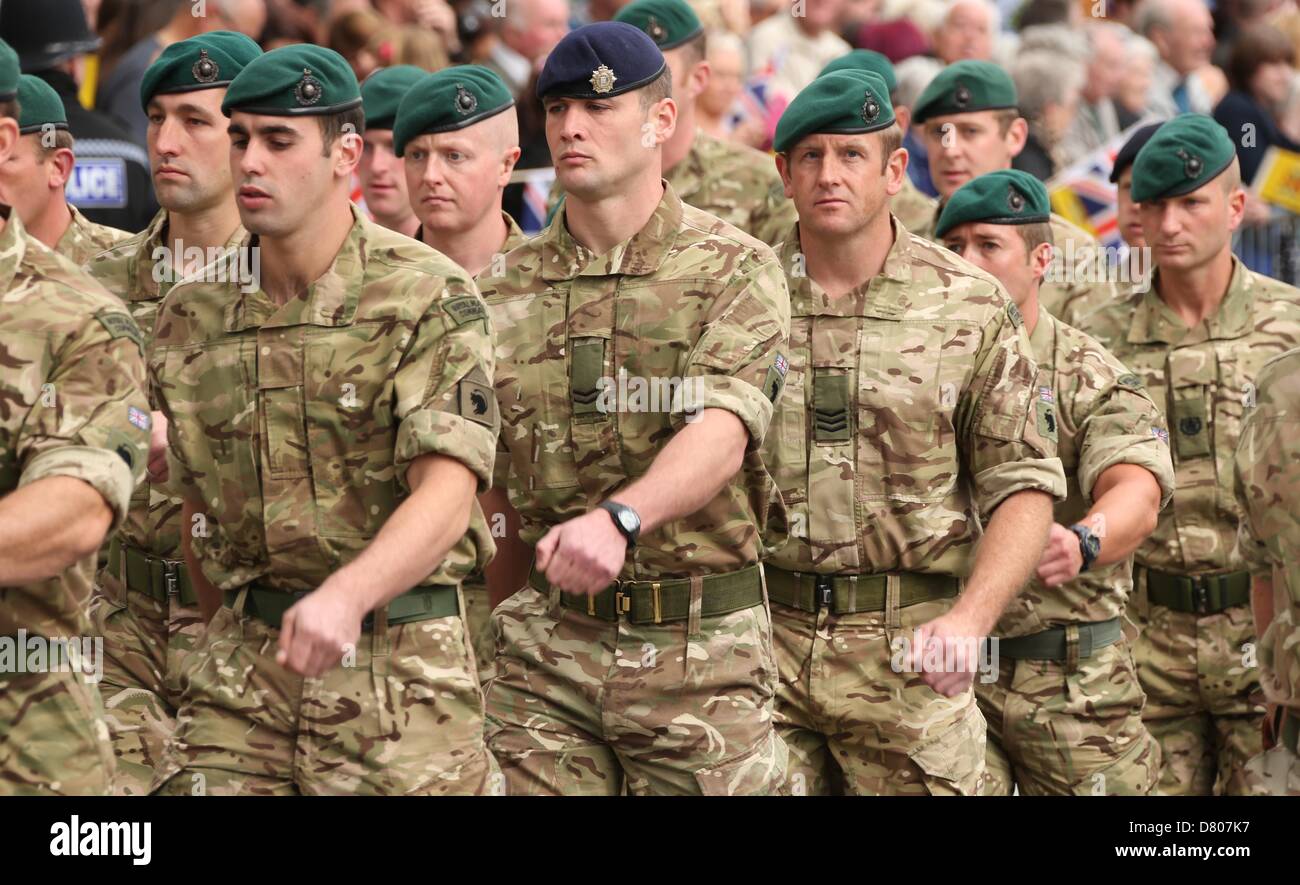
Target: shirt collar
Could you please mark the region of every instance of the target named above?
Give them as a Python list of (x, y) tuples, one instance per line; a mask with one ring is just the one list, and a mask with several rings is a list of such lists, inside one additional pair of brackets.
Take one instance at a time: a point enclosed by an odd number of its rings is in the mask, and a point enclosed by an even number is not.
[(542, 259), (542, 277), (549, 282), (559, 282), (581, 276), (625, 275), (636, 276), (651, 274), (658, 269), (674, 243), (683, 215), (683, 204), (670, 185), (663, 180), (664, 192), (658, 205), (645, 225), (628, 239), (618, 244), (603, 255), (596, 255), (573, 239), (567, 228), (567, 201), (556, 214), (550, 225), (539, 235)]

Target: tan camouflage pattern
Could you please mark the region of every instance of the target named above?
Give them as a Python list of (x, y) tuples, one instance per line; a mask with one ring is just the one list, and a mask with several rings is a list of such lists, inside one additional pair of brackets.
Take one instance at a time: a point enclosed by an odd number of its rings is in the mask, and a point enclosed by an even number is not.
[[(1065, 472), (1067, 496), (1054, 507), (1054, 521), (1066, 527), (1083, 521), (1098, 537), (1104, 537), (1105, 526), (1085, 519), (1093, 503), (1091, 491), (1099, 476), (1115, 464), (1132, 464), (1147, 469), (1160, 485), (1163, 508), (1173, 496), (1175, 486), (1165, 416), (1129, 370), (1090, 336), (1059, 321), (1041, 307), (1030, 342), (1041, 373), (1034, 401), (1051, 405), (1058, 431), (1057, 451)], [(1012, 600), (998, 622), (994, 635), (1005, 638), (1029, 635), (1066, 624), (1097, 622), (1124, 616), (1132, 586), (1132, 559), (1105, 566), (1096, 566), (1063, 585), (1048, 590), (1035, 575), (1019, 596)]]
[(894, 672), (895, 639), (912, 641), (914, 629), (948, 610), (949, 601), (923, 602), (895, 610), (897, 627), (889, 627), (891, 612), (836, 615), (824, 608), (817, 615), (773, 604), (772, 608), (774, 646), (780, 674), (776, 712), (777, 733), (788, 747), (789, 763), (786, 792), (796, 795), (978, 795), (982, 789), (985, 747), (985, 723), (970, 689), (952, 699), (941, 696), (923, 682), (920, 674)]
[[(497, 335), (497, 391), (502, 423), (496, 480), (522, 518), (521, 538), (532, 545), (553, 525), (585, 513), (633, 478), (641, 476), (687, 417), (681, 411), (604, 409), (575, 418), (568, 357), (581, 347), (602, 346), (604, 378), (691, 379), (695, 409), (722, 408), (740, 417), (751, 436), (741, 470), (699, 511), (641, 535), (619, 578), (685, 577), (735, 571), (760, 559), (770, 517), (776, 532), (784, 531), (784, 511), (759, 454), (777, 390), (765, 390), (787, 340), (789, 297), (773, 252), (760, 242), (703, 211), (684, 205), (666, 182), (663, 198), (642, 230), (604, 255), (594, 256), (569, 236), (562, 209), (544, 232), (509, 254), (504, 276), (480, 280)], [(630, 792), (755, 793), (778, 788), (784, 765), (770, 725), (775, 676), (767, 618), (760, 606), (708, 620), (694, 633), (682, 622), (651, 629), (562, 614), (527, 588), (496, 609), (496, 673), (488, 694), (490, 743), (514, 792), (617, 792), (621, 781)], [(568, 751), (578, 746), (594, 770), (590, 778), (576, 773)], [(631, 664), (631, 649), (639, 662), (647, 644), (658, 664)]]
[[(894, 220), (894, 242), (880, 275), (841, 297), (831, 298), (804, 271), (796, 227), (778, 252), (791, 293), (792, 321), (788, 375), (763, 452), (790, 513), (791, 538), (766, 561), (788, 571), (847, 574), (911, 571), (967, 577), (980, 531), (978, 513), (989, 513), (1010, 494), (1033, 488), (1062, 499), (1067, 488), (1053, 440), (1040, 434), (1034, 406), (1036, 367), (1021, 315), (995, 280), (947, 250), (909, 234)], [(850, 439), (838, 442), (817, 441), (813, 417), (815, 376), (849, 375)]]
[[(1136, 564), (1184, 575), (1240, 571), (1247, 567), (1237, 544), (1240, 518), (1233, 457), (1249, 402), (1254, 400), (1258, 372), (1266, 361), (1300, 342), (1300, 291), (1254, 273), (1234, 258), (1230, 286), (1216, 314), (1195, 329), (1188, 329), (1158, 295), (1159, 269), (1155, 271), (1152, 288), (1108, 305), (1085, 318), (1091, 332), (1142, 379), (1148, 391), (1168, 415), (1177, 489), (1157, 528), (1135, 553)], [(1260, 715), (1263, 711), (1254, 656), (1255, 637), (1248, 605), (1201, 618), (1148, 603), (1141, 571), (1132, 607), (1143, 631), (1134, 649), (1148, 704), (1143, 718), (1162, 745), (1164, 761), (1160, 792), (1241, 793), (1248, 789), (1241, 766), (1261, 749)]]
[(998, 679), (986, 684), (977, 677), (975, 689), (988, 729), (984, 795), (1011, 795), (1014, 785), (1021, 795), (1147, 795), (1159, 779), (1161, 750), (1141, 719), (1144, 698), (1129, 642), (1123, 639), (1080, 661), (1073, 672), (1061, 662), (999, 658)]
[[(26, 233), (15, 212), (0, 208), (6, 221), (0, 233), (0, 421), (0, 496), (45, 477), (70, 476), (94, 486), (112, 510), (114, 529), (125, 519), (132, 488), (144, 473), (148, 450), (148, 431), (131, 422), (148, 412), (140, 333), (120, 303), (71, 264)], [(0, 674), (0, 793), (105, 793), (112, 774), (112, 759), (97, 686), (87, 683), (80, 673), (54, 671), (29, 675)], [(95, 569), (92, 555), (55, 578), (34, 585), (0, 588), (0, 636), (17, 637), (22, 629), (29, 636), (76, 639), (91, 635), (85, 610)]]
[(641, 625), (608, 622), (559, 606), (533, 588), (523, 588), (501, 604), (493, 616), (501, 637), (495, 678), (489, 689), (489, 743), (515, 795), (766, 795), (779, 790), (787, 754), (772, 728), (773, 699), (777, 678), (768, 613), (764, 605), (700, 619), (698, 633), (690, 634), (687, 624)]
[[(1243, 514), (1239, 538), (1245, 559), (1254, 573), (1271, 573), (1273, 585), (1273, 619), (1259, 643), (1260, 684), (1269, 703), (1281, 705), (1288, 716), (1300, 716), (1300, 496), (1300, 349), (1292, 349), (1264, 364), (1257, 378), (1257, 400), (1246, 420), (1236, 454), (1237, 497)], [(1290, 748), (1280, 745), (1248, 762), (1248, 773), (1262, 785), (1262, 791), (1272, 795), (1300, 795), (1300, 757)]]
[(224, 606), (216, 613), (195, 653), (187, 658), (184, 671), (185, 699), (174, 739), (167, 744), (154, 786), (159, 793), (173, 795), (502, 795), (505, 782), (484, 744), (482, 696), (461, 618), (445, 617), (363, 631), (352, 662), (346, 661), (317, 679), (302, 679), (275, 664), (279, 630)]
[(96, 255), (131, 237), (130, 233), (109, 226), (91, 222), (73, 204), (67, 204), (73, 219), (54, 247), (54, 251), (80, 267)]
[(902, 190), (890, 199), (890, 211), (908, 231), (919, 231), (934, 223), (938, 204), (937, 200), (926, 195), (916, 188), (908, 175), (904, 174)]

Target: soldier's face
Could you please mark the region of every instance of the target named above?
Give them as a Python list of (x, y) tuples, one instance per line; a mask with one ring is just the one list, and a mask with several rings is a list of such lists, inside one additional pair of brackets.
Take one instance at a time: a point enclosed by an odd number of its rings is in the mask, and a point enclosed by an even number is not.
[(822, 236), (841, 236), (857, 233), (887, 210), (888, 199), (901, 189), (906, 163), (906, 151), (896, 150), (887, 160), (882, 157), (883, 145), (880, 133), (863, 134), (814, 134), (801, 139), (784, 155), (777, 155), (777, 165), (785, 187), (785, 193), (794, 203), (798, 212), (801, 230)]
[(967, 223), (953, 228), (943, 236), (944, 246), (998, 279), (1018, 306), (1025, 310), (1031, 295), (1035, 293), (1051, 259), (1052, 246), (1042, 242), (1030, 251), (1017, 226), (982, 223)]
[(933, 182), (942, 197), (946, 199), (964, 183), (983, 174), (1011, 167), (1012, 158), (1023, 149), (1027, 133), (1027, 125), (1023, 118), (1016, 118), (1003, 133), (996, 110), (932, 117), (918, 128), (927, 150), (929, 166)]
[(1140, 205), (1131, 199), (1132, 172), (1131, 165), (1120, 174), (1117, 187), (1118, 193), (1117, 214), (1121, 236), (1125, 243), (1132, 248), (1140, 248), (1147, 245), (1143, 231), (1139, 209)]
[(427, 231), (441, 233), (470, 229), (489, 213), (500, 210), (500, 195), (508, 181), (518, 150), (506, 150), (492, 130), (496, 120), (490, 119), (458, 131), (422, 135), (408, 142), (404, 151), (405, 182), (411, 197), (411, 207)]
[(1186, 271), (1202, 267), (1230, 247), (1232, 233), (1240, 226), (1245, 206), (1245, 193), (1238, 185), (1229, 193), (1225, 191), (1224, 182), (1219, 178), (1186, 195), (1142, 202), (1138, 210), (1144, 235), (1152, 251), (1152, 262), (1161, 269)]
[(326, 151), (319, 119), (260, 115), (234, 112), (229, 127), (230, 137), (229, 162), (236, 189), (236, 202), (243, 225), (251, 232), (270, 237), (286, 237), (313, 228), (322, 208), (330, 204), (338, 192), (347, 192), (352, 174), (362, 154), (361, 135), (354, 132), (341, 134)]
[(553, 98), (544, 103), (546, 136), (559, 183), (567, 193), (581, 200), (589, 201), (615, 195), (623, 189), (627, 180), (651, 168), (658, 174), (661, 167), (661, 146), (674, 133), (677, 107), (671, 98), (665, 98), (644, 109), (641, 104), (641, 90), (593, 100)]
[(157, 95), (150, 101), (147, 111), (147, 144), (154, 187), (160, 205), (170, 211), (184, 213), (204, 211), (231, 199), (233, 189), (228, 158), (229, 142), (226, 132), (227, 122), (220, 109), (225, 89), (205, 89), (183, 93)]
[(410, 211), (406, 182), (402, 161), (393, 154), (393, 140), (391, 130), (368, 130), (363, 134), (364, 148), (358, 172), (366, 204), (377, 217), (391, 218), (403, 216)]
[(41, 147), (42, 134), (38, 132), (20, 136), (13, 151), (5, 161), (0, 164), (0, 200), (14, 209), (24, 224), (30, 225), (34, 220), (42, 217), (51, 207), (64, 201), (63, 186), (66, 182), (73, 162), (72, 153), (65, 148), (60, 151), (66, 156), (60, 161), (56, 151), (44, 152)]

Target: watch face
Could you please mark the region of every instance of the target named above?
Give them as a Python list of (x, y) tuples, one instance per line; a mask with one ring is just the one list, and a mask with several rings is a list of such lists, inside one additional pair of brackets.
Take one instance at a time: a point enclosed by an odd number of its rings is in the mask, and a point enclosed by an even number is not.
[(631, 510), (625, 509), (621, 509), (618, 513), (618, 518), (620, 523), (628, 533), (635, 532), (639, 527), (639, 520), (635, 514)]

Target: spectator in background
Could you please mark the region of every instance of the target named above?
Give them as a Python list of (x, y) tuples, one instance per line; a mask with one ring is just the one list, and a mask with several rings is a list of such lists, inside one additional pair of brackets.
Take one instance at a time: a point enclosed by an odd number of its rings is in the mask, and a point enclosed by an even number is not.
[(1000, 17), (997, 7), (986, 0), (953, 0), (932, 36), (935, 57), (945, 64), (965, 59), (988, 61), (992, 59), (994, 39), (1000, 27)]
[(1236, 146), (1243, 181), (1249, 184), (1253, 181), (1268, 148), (1275, 145), (1286, 150), (1300, 152), (1300, 145), (1279, 128), (1278, 119), (1288, 99), (1294, 75), (1295, 51), (1288, 37), (1268, 25), (1257, 25), (1241, 31), (1229, 55), (1227, 73), (1231, 89), (1214, 110), (1213, 116), (1228, 132)]
[(735, 107), (743, 92), (745, 78), (747, 74), (745, 46), (739, 36), (724, 32), (710, 32), (706, 40), (707, 56), (711, 73), (707, 87), (697, 99), (697, 122), (700, 129), (716, 138), (733, 140), (752, 146), (761, 144), (765, 136), (764, 126), (753, 121), (744, 121), (737, 125), (735, 118)]
[(1129, 32), (1121, 25), (1104, 21), (1090, 21), (1084, 26), (1083, 33), (1087, 43), (1086, 73), (1081, 92), (1078, 111), (1062, 144), (1062, 155), (1067, 165), (1106, 145), (1122, 131), (1114, 99), (1120, 90), (1125, 70), (1125, 42)]
[[(750, 39), (751, 69), (758, 75), (770, 74), (765, 97), (772, 116), (777, 119), (787, 103), (814, 79), (824, 66), (832, 60), (850, 51), (851, 47), (838, 35), (839, 20), (844, 7), (844, 0), (801, 0), (800, 7), (788, 7), (754, 27)], [(804, 14), (800, 16), (793, 15), (792, 11), (800, 8)]]
[(348, 62), (359, 83), (363, 81), (381, 65), (376, 44), (386, 28), (385, 20), (376, 13), (366, 9), (355, 9), (341, 14), (331, 19), (327, 27), (326, 46), (342, 55)]
[(854, 42), (857, 48), (872, 50), (883, 54), (895, 65), (908, 58), (927, 54), (930, 50), (930, 44), (923, 31), (912, 21), (906, 18), (898, 18), (893, 20), (864, 24), (858, 31)]
[(1125, 130), (1147, 116), (1160, 116), (1148, 106), (1155, 66), (1159, 60), (1158, 52), (1152, 42), (1132, 32), (1125, 40), (1124, 62), (1119, 86), (1114, 98), (1114, 103), (1120, 131)]
[(451, 58), (441, 32), (416, 25), (403, 25), (380, 36), (376, 53), (383, 67), (409, 65), (431, 72), (443, 69), (451, 64)]
[(1031, 49), (1017, 54), (1011, 73), (1019, 99), (1018, 108), (1028, 124), (1028, 133), (1023, 150), (1012, 159), (1012, 168), (1026, 172), (1046, 183), (1063, 165), (1056, 153), (1076, 114), (1084, 78), (1084, 65), (1069, 56), (1045, 49)]
[(1215, 45), (1212, 16), (1203, 0), (1144, 0), (1137, 13), (1136, 29), (1156, 46), (1159, 57), (1152, 74), (1152, 88), (1148, 101), (1149, 109), (1161, 117), (1168, 118), (1184, 112), (1209, 114), (1213, 107), (1213, 100), (1205, 82), (1196, 73), (1209, 64)]
[[(916, 55), (896, 64), (897, 86), (895, 104), (912, 107), (921, 94), (943, 67), (941, 63), (928, 56)], [(909, 153), (907, 172), (912, 182), (920, 192), (930, 197), (938, 197), (938, 191), (931, 178), (927, 150), (916, 127), (910, 127), (904, 137), (903, 146)]]
[(570, 6), (567, 0), (510, 0), (509, 14), (501, 23), (499, 38), (483, 64), (498, 73), (516, 98), (520, 98), (534, 73), (539, 70), (549, 52), (569, 31)]

